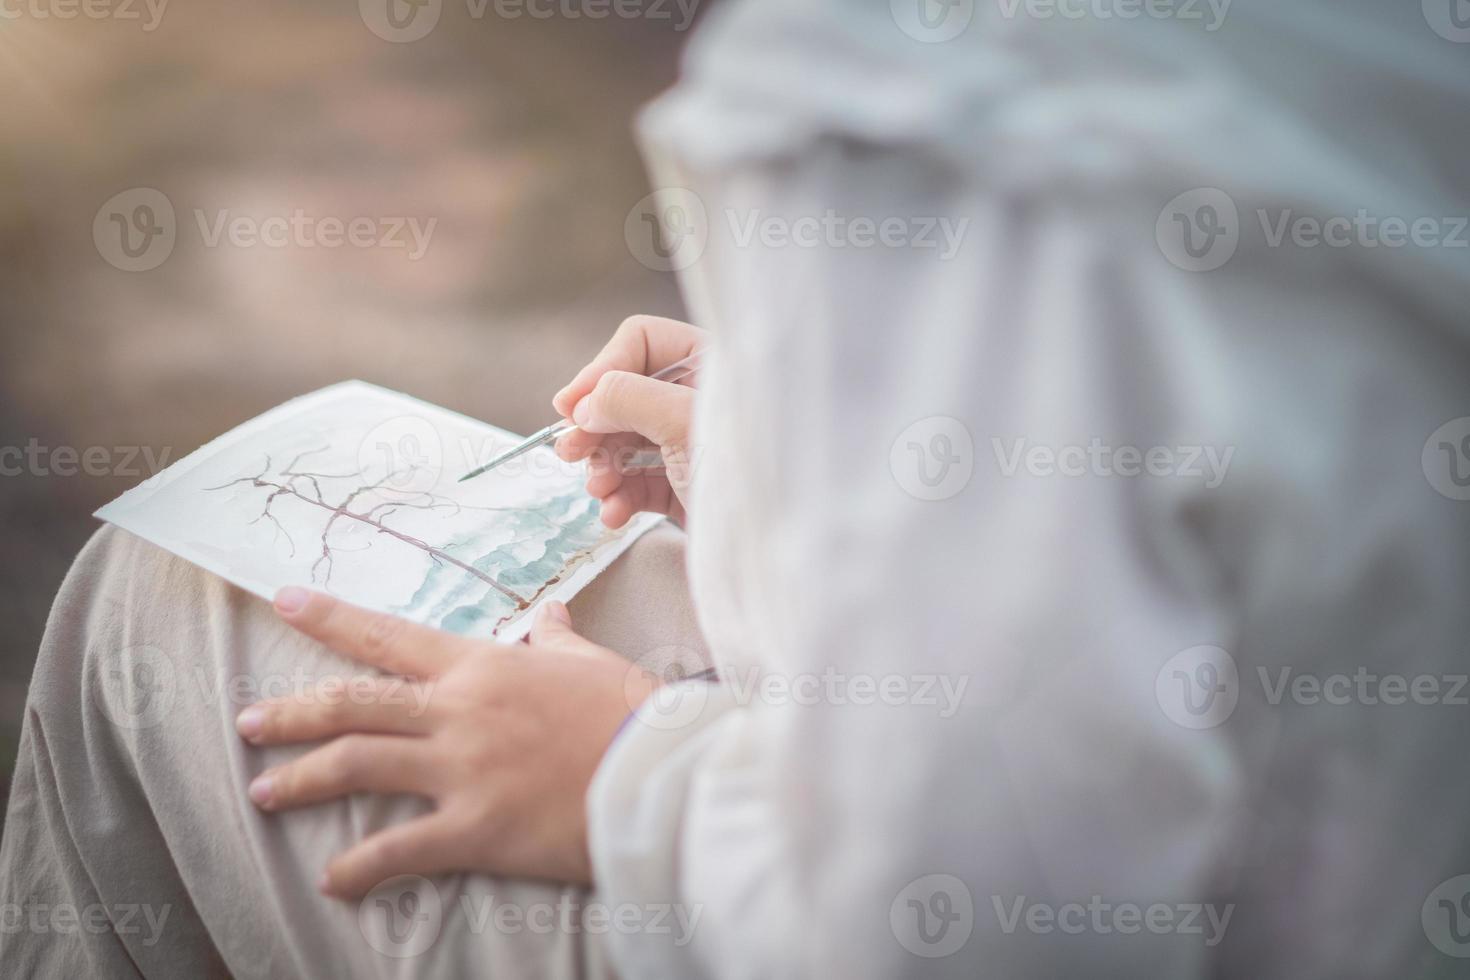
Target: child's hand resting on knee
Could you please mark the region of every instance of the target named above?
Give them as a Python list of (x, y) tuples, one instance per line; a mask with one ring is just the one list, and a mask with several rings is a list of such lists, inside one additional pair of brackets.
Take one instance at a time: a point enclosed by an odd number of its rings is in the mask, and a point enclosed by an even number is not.
[(356, 898), (394, 875), (470, 871), (588, 883), (591, 878), (584, 799), (598, 763), (631, 709), (649, 695), (658, 683), (615, 654), (576, 635), (564, 605), (552, 602), (541, 610), (527, 644), (510, 645), (461, 637), (346, 604), (324, 594), (289, 587), (276, 596), (275, 609), (289, 624), (340, 653), (390, 674), (322, 682), (312, 694), (265, 701), (244, 709), (236, 723), (241, 735), (256, 746), (329, 740), (295, 760), (261, 774), (249, 786), (250, 799), (267, 812), (290, 809), (364, 792), (421, 795), (434, 801), (434, 812), (373, 834), (330, 862), (319, 883), (323, 893)]
[[(689, 324), (653, 316), (634, 316), (624, 321), (601, 352), (552, 399), (556, 411), (578, 423), (579, 429), (560, 437), (555, 452), (566, 461), (589, 460), (588, 493), (601, 501), (601, 518), (608, 527), (619, 528), (640, 510), (665, 514), (683, 525), (694, 459), (689, 436), (694, 394), (688, 383), (674, 384), (645, 377), (707, 345), (707, 332)], [(630, 464), (635, 454), (657, 449), (662, 458), (662, 466), (640, 467)]]

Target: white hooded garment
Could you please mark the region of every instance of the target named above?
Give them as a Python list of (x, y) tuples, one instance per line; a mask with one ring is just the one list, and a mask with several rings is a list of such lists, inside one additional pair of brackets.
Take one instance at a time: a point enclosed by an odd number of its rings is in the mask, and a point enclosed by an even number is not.
[(1464, 4), (1305, 0), (878, 3), (754, 0), (716, 7), (691, 45), (684, 79), (640, 121), (656, 178), (682, 209), (674, 253), (695, 318), (716, 333), (696, 431), (690, 562), (701, 623), (726, 680), (713, 690), (683, 685), (644, 706), (603, 761), (588, 804), (597, 885), (608, 903), (677, 907), (695, 923), (688, 943), (652, 930), (610, 932), (613, 955), (627, 977), (1389, 977), (1461, 975), (1470, 940), (1470, 694), (1470, 230), (1470, 14)]

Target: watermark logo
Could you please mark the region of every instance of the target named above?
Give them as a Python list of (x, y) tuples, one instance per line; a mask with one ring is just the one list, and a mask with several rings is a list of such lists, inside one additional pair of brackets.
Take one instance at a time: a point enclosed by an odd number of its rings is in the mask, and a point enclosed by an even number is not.
[[(638, 722), (656, 730), (667, 731), (681, 729), (696, 722), (703, 713), (709, 697), (708, 683), (685, 683), (691, 676), (682, 663), (696, 661), (693, 652), (683, 647), (668, 645), (656, 649), (630, 666), (625, 676), (625, 697)], [(661, 670), (650, 669), (645, 663), (666, 663)]]
[(830, 208), (818, 212), (782, 214), (758, 209), (725, 208), (722, 224), (711, 225), (711, 217), (701, 198), (685, 188), (666, 188), (647, 195), (632, 208), (625, 219), (624, 236), (630, 252), (643, 266), (658, 271), (681, 271), (696, 262), (706, 250), (711, 234), (724, 234), (729, 245), (734, 248), (855, 250), (898, 249), (927, 252), (941, 261), (951, 261), (962, 249), (971, 219), (939, 215), (849, 214)]
[(1176, 267), (1189, 272), (1206, 272), (1219, 269), (1233, 257), (1240, 241), (1240, 223), (1238, 210), (1232, 198), (1222, 190), (1215, 188), (1198, 188), (1178, 195), (1163, 208), (1156, 222), (1156, 241), (1163, 255)]
[(1421, 923), (1426, 936), (1434, 947), (1447, 956), (1458, 958), (1470, 958), (1470, 874), (1454, 876), (1438, 885), (1427, 897), (1421, 909)]
[(1233, 713), (1240, 697), (1240, 683), (1235, 659), (1226, 651), (1218, 646), (1201, 645), (1184, 650), (1170, 658), (1156, 674), (1155, 694), (1158, 705), (1169, 720), (1182, 727), (1197, 730), (1213, 728), (1223, 724)]
[(969, 939), (974, 927), (974, 907), (971, 892), (962, 880), (950, 874), (929, 874), (916, 879), (899, 891), (890, 906), (890, 924), (893, 934), (903, 948), (917, 956), (931, 959), (948, 957), (961, 949)]
[(1422, 0), (1422, 7), (1424, 16), (1431, 29), (1442, 38), (1457, 43), (1470, 43), (1470, 0)]
[(679, 187), (655, 190), (637, 202), (625, 218), (624, 237), (630, 252), (639, 263), (654, 271), (675, 272), (688, 268), (702, 256), (708, 241), (709, 229), (707, 212), (701, 198), (691, 190)]
[[(680, 451), (672, 448), (666, 453), (656, 448), (633, 446), (599, 446), (584, 460), (569, 462), (560, 459), (548, 445), (503, 461), (493, 469), (497, 475), (510, 478), (529, 476), (540, 480), (558, 478), (580, 484), (591, 474), (614, 472), (623, 475), (661, 470), (676, 489), (688, 486), (705, 453), (704, 445), (693, 444)], [(506, 435), (475, 439), (460, 437), (454, 444), (466, 470), (474, 469), (487, 464), (518, 444), (522, 440)]]
[(1444, 497), (1458, 501), (1470, 501), (1470, 415), (1448, 421), (1435, 430), (1425, 442), (1421, 457), (1421, 465), (1426, 478), (1432, 488)]
[(383, 955), (394, 958), (408, 958), (422, 954), (432, 946), (439, 936), (443, 923), (443, 902), (433, 882), (419, 875), (401, 875), (386, 880), (370, 891), (359, 903), (358, 920), (361, 933), (372, 948)]
[(420, 493), (430, 490), (438, 483), (444, 464), (443, 443), (436, 426), (421, 416), (406, 415), (389, 419), (376, 425), (361, 441), (358, 448), (358, 460), (361, 473), (386, 488), (405, 493)]
[(168, 197), (156, 189), (141, 187), (123, 191), (108, 199), (95, 214), (93, 225), (93, 241), (100, 255), (111, 265), (125, 272), (149, 271), (161, 265), (172, 253), (177, 235), (177, 226), (174, 208)]
[(173, 706), (177, 690), (177, 674), (172, 659), (159, 647), (145, 644), (126, 647), (119, 656), (105, 658), (99, 667), (94, 694), (97, 705), (107, 719), (120, 728), (130, 730), (143, 730), (157, 726)]
[(410, 43), (424, 38), (436, 27), (441, 15), (443, 0), (358, 0), (360, 17), (369, 30), (381, 39), (393, 43)]
[(942, 43), (956, 38), (966, 30), (973, 19), (975, 7), (975, 0), (890, 0), (890, 9), (894, 22), (908, 36), (923, 43)]
[[(398, 216), (314, 217), (301, 208), (262, 217), (234, 213), (229, 209), (193, 208), (192, 213), (203, 248), (338, 248), (403, 250), (409, 262), (421, 259), (428, 249), (439, 219)], [(172, 201), (154, 188), (134, 188), (115, 195), (102, 205), (93, 219), (93, 239), (98, 252), (110, 265), (130, 273), (155, 269), (169, 259), (181, 231)]]
[[(1421, 215), (1413, 217), (1376, 214), (1362, 207), (1352, 214), (1325, 215), (1303, 214), (1289, 208), (1255, 210), (1264, 246), (1269, 248), (1387, 250), (1409, 248), (1470, 250), (1470, 215)], [(1220, 268), (1233, 257), (1246, 230), (1233, 199), (1218, 188), (1202, 188), (1183, 193), (1163, 209), (1156, 224), (1156, 237), (1161, 251), (1172, 264), (1189, 272), (1207, 272)]]
[(968, 428), (960, 420), (945, 416), (931, 416), (915, 422), (901, 432), (890, 447), (890, 471), (900, 487), (912, 496), (924, 501), (939, 501), (955, 496), (967, 486), (973, 474), (974, 462), (974, 443)]

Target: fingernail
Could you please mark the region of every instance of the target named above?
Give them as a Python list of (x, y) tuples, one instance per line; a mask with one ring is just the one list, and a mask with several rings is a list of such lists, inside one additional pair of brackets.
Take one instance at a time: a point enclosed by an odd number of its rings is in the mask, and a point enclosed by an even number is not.
[(268, 774), (264, 774), (252, 781), (248, 789), (248, 794), (251, 801), (259, 806), (264, 806), (270, 801), (273, 789), (273, 778)]
[(304, 607), (309, 598), (309, 592), (305, 589), (294, 586), (289, 586), (277, 591), (274, 600), (274, 607), (283, 614), (294, 614)]
[(576, 424), (580, 426), (587, 424), (590, 417), (590, 407), (588, 403), (588, 398), (584, 398), (575, 405), (573, 413), (573, 419)]
[(561, 601), (550, 601), (546, 607), (547, 615), (557, 620), (565, 625), (571, 626), (571, 618), (567, 608)]
[(330, 894), (330, 876), (328, 872), (323, 871), (318, 880), (317, 885), (318, 891), (323, 894)]
[(250, 706), (240, 713), (237, 718), (237, 732), (246, 739), (252, 739), (259, 735), (263, 726), (263, 710), (256, 706)]

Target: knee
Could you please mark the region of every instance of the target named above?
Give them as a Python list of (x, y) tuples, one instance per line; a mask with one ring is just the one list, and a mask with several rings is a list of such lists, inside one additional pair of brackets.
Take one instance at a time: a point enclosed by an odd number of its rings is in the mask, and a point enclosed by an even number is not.
[(164, 727), (186, 699), (213, 693), (218, 674), (210, 660), (219, 647), (217, 633), (240, 614), (239, 606), (252, 599), (211, 574), (116, 527), (105, 525), (92, 536), (75, 560), (54, 601), (40, 648), (28, 698), (30, 711), (54, 725), (99, 722), (120, 732), (138, 733)]
[(138, 598), (158, 593), (158, 579), (166, 571), (162, 553), (119, 529), (105, 525), (92, 536), (74, 561), (53, 603), (38, 653), (28, 696), (28, 710), (38, 719), (54, 724), (79, 720), (83, 724), (100, 714), (101, 719), (129, 729), (147, 725), (164, 703), (164, 686), (176, 678), (165, 643), (147, 640)]

